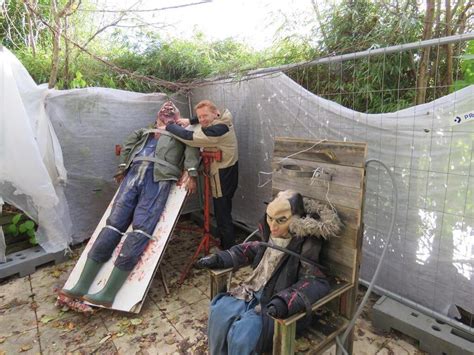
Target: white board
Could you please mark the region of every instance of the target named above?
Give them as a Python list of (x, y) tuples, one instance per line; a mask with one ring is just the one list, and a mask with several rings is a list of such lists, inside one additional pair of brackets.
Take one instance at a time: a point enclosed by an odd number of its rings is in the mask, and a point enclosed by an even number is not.
[[(168, 199), (160, 220), (156, 226), (153, 234), (154, 238), (147, 246), (138, 263), (135, 267), (122, 287), (117, 294), (111, 309), (128, 312), (137, 313), (140, 311), (142, 304), (152, 280), (156, 272), (182, 208), (186, 197), (186, 191), (184, 187), (180, 187), (173, 185), (170, 191)], [(106, 220), (109, 216), (115, 195), (95, 230), (82, 254), (71, 273), (64, 287), (67, 289), (72, 288), (76, 283), (84, 266), (88, 253), (101, 230), (106, 224)], [(107, 281), (123, 243), (126, 237), (123, 237), (113, 253), (110, 259), (102, 268), (89, 289), (89, 293), (95, 293), (101, 290)], [(132, 231), (130, 227), (127, 231)]]

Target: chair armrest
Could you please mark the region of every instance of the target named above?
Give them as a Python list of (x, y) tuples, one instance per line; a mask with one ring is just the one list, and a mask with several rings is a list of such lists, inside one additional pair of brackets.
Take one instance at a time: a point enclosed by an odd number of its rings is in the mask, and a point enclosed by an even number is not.
[[(327, 303), (335, 298), (340, 296), (345, 293), (351, 290), (355, 286), (352, 284), (344, 281), (338, 285), (332, 288), (330, 292), (325, 296), (313, 303), (311, 307), (313, 312), (314, 311), (323, 306)], [(305, 317), (306, 315), (306, 311), (302, 311), (287, 318), (283, 319), (278, 319), (283, 325), (288, 326)]]
[(228, 285), (232, 276), (232, 272), (233, 268), (228, 268), (226, 269), (209, 269), (210, 281), (210, 299), (212, 300), (218, 293), (227, 291)]
[[(273, 354), (295, 354), (296, 338), (296, 327), (297, 321), (305, 317), (306, 313), (304, 310), (285, 319), (278, 319), (271, 317), (274, 321), (273, 352)], [(342, 295), (353, 289), (354, 285), (345, 281), (335, 285), (334, 285), (330, 292), (325, 296), (312, 304), (312, 312), (323, 306), (333, 299)]]

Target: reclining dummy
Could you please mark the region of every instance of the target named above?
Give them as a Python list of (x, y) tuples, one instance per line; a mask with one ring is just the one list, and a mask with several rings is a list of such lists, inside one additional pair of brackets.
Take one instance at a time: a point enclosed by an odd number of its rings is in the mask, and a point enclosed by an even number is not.
[[(209, 349), (211, 354), (245, 354), (265, 352), (271, 349), (273, 334), (273, 320), (269, 317), (285, 318), (303, 310), (329, 292), (329, 284), (318, 263), (323, 238), (327, 238), (339, 232), (341, 224), (337, 214), (327, 206), (313, 200), (304, 198), (298, 193), (289, 190), (281, 192), (267, 207), (266, 214), (260, 226), (264, 242), (256, 241), (244, 243), (199, 260), (196, 266), (206, 268), (238, 268), (242, 266), (252, 264), (254, 270), (247, 280), (229, 292), (219, 294), (211, 301), (208, 330)], [(268, 246), (284, 248), (286, 253)]]
[[(90, 250), (78, 281), (72, 288), (60, 291), (65, 295), (72, 298), (78, 298), (94, 304), (108, 307), (112, 306), (115, 296), (137, 263), (149, 242), (153, 238), (152, 234), (165, 206), (172, 184), (179, 180), (185, 185), (189, 192), (193, 192), (196, 187), (195, 178), (199, 161), (199, 152), (197, 148), (190, 147), (167, 135), (156, 133), (156, 130), (141, 129), (136, 131), (128, 137), (121, 152), (119, 169), (115, 177), (118, 182), (122, 181), (105, 226), (101, 231)], [(89, 289), (100, 269), (110, 258), (130, 224), (132, 224), (133, 230), (129, 232), (115, 261), (113, 270), (103, 289), (94, 294), (88, 294)], [(164, 103), (157, 115), (156, 128), (163, 127), (171, 121), (176, 121), (179, 117), (179, 110), (169, 101)]]

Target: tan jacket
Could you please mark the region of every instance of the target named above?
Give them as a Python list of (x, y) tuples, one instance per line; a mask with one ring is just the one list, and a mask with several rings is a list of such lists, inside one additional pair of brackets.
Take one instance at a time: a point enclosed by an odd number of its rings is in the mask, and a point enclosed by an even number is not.
[[(220, 162), (214, 161), (211, 164), (210, 170), (211, 178), (211, 186), (212, 196), (216, 198), (222, 197), (222, 184), (219, 171), (234, 166), (238, 160), (238, 149), (237, 140), (234, 127), (232, 120), (232, 115), (229, 110), (226, 109), (220, 118), (215, 119), (210, 126), (203, 130), (200, 124), (195, 125), (195, 130), (193, 131), (191, 139), (185, 139), (173, 133), (173, 137), (192, 147), (201, 147), (205, 151), (222, 151), (222, 159)], [(217, 134), (215, 135), (209, 134), (209, 127), (225, 124), (229, 130), (222, 134)], [(167, 127), (168, 132), (176, 133), (174, 132)]]

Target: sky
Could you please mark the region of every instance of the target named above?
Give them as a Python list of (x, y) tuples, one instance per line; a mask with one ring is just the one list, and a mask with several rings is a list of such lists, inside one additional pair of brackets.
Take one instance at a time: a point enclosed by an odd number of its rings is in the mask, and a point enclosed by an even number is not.
[[(305, 17), (314, 16), (311, 0), (214, 0), (212, 2), (175, 9), (171, 9), (152, 13), (142, 13), (143, 18), (148, 22), (164, 22), (170, 26), (158, 29), (164, 34), (179, 37), (189, 38), (198, 31), (202, 32), (210, 39), (223, 39), (231, 37), (246, 43), (256, 49), (261, 49), (271, 46), (275, 33), (284, 21), (286, 16), (294, 23), (301, 24), (305, 22)], [(154, 1), (148, 0), (142, 0), (136, 8), (141, 9), (152, 9), (189, 3), (198, 2), (201, 0), (177, 0), (173, 1), (167, 0)], [(120, 0), (98, 0), (98, 8), (104, 8), (125, 9), (130, 7), (130, 1)], [(299, 31), (304, 34), (309, 31), (308, 26), (302, 25)]]

